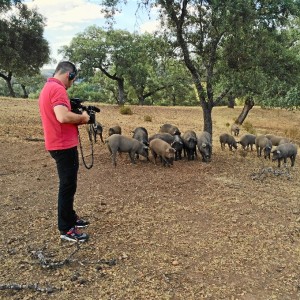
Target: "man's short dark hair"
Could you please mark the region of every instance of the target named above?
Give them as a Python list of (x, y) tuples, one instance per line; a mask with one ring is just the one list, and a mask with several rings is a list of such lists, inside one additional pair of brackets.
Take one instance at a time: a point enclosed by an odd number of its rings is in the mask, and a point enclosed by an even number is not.
[(77, 71), (76, 66), (72, 63), (68, 61), (61, 61), (57, 66), (54, 73), (55, 74), (60, 72), (61, 73), (75, 73), (75, 75), (77, 75)]

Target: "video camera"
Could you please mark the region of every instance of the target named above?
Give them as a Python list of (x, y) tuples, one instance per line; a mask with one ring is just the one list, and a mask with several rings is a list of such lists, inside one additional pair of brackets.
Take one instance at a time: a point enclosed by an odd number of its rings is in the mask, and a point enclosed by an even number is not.
[(94, 124), (96, 120), (95, 119), (95, 113), (101, 112), (100, 111), (100, 109), (98, 107), (94, 106), (85, 106), (81, 104), (81, 103), (85, 101), (78, 98), (72, 98), (70, 99), (71, 105), (71, 111), (77, 114), (82, 114), (83, 111), (86, 111), (90, 117), (88, 124)]

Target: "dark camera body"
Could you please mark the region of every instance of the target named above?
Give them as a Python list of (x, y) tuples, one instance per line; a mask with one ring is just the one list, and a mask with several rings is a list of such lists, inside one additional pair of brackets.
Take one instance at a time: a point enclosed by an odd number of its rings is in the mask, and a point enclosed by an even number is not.
[(78, 98), (72, 98), (70, 99), (71, 105), (71, 111), (77, 114), (82, 114), (83, 111), (86, 111), (90, 117), (90, 122), (89, 120), (88, 124), (92, 124), (95, 123), (95, 113), (100, 112), (100, 110), (98, 107), (94, 106), (85, 106), (81, 104), (81, 103), (85, 101)]
[(79, 98), (72, 98), (70, 99), (71, 105), (71, 111), (78, 114), (82, 114), (83, 111), (87, 111), (89, 113), (91, 111), (95, 112), (93, 113), (100, 112), (100, 109), (98, 107), (94, 106), (85, 106), (80, 104), (86, 100), (82, 100)]

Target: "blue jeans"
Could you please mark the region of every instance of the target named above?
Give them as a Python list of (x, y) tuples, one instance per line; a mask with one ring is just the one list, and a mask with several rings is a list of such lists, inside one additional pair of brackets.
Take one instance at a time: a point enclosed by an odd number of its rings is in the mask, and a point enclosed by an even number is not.
[(58, 205), (58, 228), (60, 232), (65, 232), (74, 226), (77, 218), (77, 216), (73, 208), (74, 196), (76, 192), (77, 184), (77, 177), (79, 166), (79, 162), (77, 146), (69, 149), (49, 151), (51, 156), (55, 159), (59, 178)]

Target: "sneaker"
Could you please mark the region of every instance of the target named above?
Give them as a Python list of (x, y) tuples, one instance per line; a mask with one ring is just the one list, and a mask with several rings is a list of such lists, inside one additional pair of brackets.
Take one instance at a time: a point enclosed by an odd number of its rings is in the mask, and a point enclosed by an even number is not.
[(60, 238), (63, 240), (74, 242), (84, 242), (88, 240), (89, 236), (85, 233), (79, 233), (75, 226), (69, 230), (70, 231), (63, 233), (62, 231)]
[(77, 218), (75, 225), (77, 228), (86, 228), (90, 223), (90, 222), (83, 219)]

